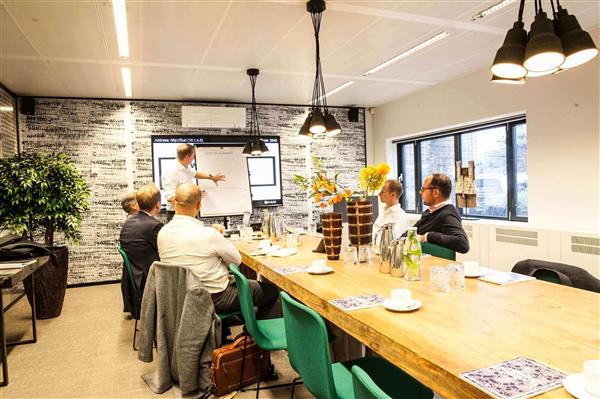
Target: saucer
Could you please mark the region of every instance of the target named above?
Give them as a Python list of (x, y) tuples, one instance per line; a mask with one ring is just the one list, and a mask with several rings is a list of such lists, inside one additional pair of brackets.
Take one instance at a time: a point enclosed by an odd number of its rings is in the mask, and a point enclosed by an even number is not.
[(401, 306), (396, 303), (391, 299), (386, 299), (383, 303), (384, 308), (391, 311), (400, 312), (408, 312), (416, 310), (420, 308), (422, 304), (419, 300), (413, 299), (411, 303), (407, 306)]
[(476, 271), (477, 272), (467, 274), (465, 271), (465, 277), (468, 278), (477, 278), (485, 275), (486, 274), (487, 274), (484, 270), (480, 269)]
[(307, 272), (311, 274), (326, 274), (334, 271), (334, 269), (333, 268), (329, 266), (326, 266), (322, 268), (314, 268), (310, 267), (306, 269)]
[(578, 399), (596, 399), (600, 398), (591, 394), (584, 389), (583, 382), (583, 374), (581, 373), (579, 374), (573, 374), (566, 377), (563, 382), (564, 388), (573, 396)]
[(285, 257), (293, 255), (297, 253), (297, 249), (295, 248), (281, 248), (276, 250), (269, 253), (270, 256), (279, 257)]

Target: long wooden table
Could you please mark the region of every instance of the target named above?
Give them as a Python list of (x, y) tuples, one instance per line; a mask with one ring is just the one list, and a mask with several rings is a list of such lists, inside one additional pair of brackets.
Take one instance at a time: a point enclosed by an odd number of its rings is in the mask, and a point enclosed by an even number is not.
[[(278, 266), (309, 265), (313, 259), (326, 259), (325, 255), (312, 253), (319, 239), (302, 235), (297, 254), (286, 258), (266, 257), (254, 257), (249, 255), (257, 246), (256, 242), (236, 242), (243, 262), (375, 351), (447, 399), (488, 398), (493, 397), (461, 378), (461, 373), (495, 364), (521, 356), (532, 358), (569, 373), (581, 373), (583, 360), (600, 358), (600, 295), (594, 293), (537, 280), (502, 286), (467, 278), (465, 291), (429, 292), (429, 267), (436, 265), (444, 265), (450, 261), (430, 256), (424, 258), (423, 281), (411, 282), (378, 272), (379, 259), (375, 256), (372, 265), (345, 266), (343, 261), (326, 261), (335, 271), (326, 275), (299, 273), (282, 276), (271, 269)], [(377, 293), (387, 298), (392, 288), (408, 288), (423, 305), (419, 310), (411, 313), (394, 313), (380, 307), (345, 312), (327, 302), (332, 299), (354, 295)], [(539, 396), (541, 398), (567, 398), (571, 397), (562, 387)]]

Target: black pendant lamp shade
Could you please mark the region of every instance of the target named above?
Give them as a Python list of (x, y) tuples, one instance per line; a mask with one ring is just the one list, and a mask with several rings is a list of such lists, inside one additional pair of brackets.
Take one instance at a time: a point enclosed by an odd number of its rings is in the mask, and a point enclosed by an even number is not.
[(311, 14), (311, 18), (314, 30), (316, 48), (315, 63), (315, 78), (312, 95), (310, 112), (298, 134), (310, 137), (326, 136), (331, 137), (341, 133), (341, 127), (332, 114), (328, 110), (326, 99), (326, 93), (322, 73), (320, 58), (319, 34), (322, 15), (326, 8), (325, 0), (309, 0), (306, 5), (307, 11)]
[(259, 126), (255, 95), (255, 88), (257, 76), (259, 75), (259, 69), (253, 68), (247, 70), (247, 74), (250, 79), (252, 91), (252, 103), (250, 113), (250, 136), (241, 154), (248, 156), (266, 155), (270, 152), (264, 141), (260, 139), (260, 130)]
[(508, 31), (503, 44), (497, 52), (491, 69), (493, 74), (501, 78), (514, 79), (522, 78), (526, 75), (527, 71), (523, 65), (525, 54), (525, 49), (527, 41), (527, 35), (522, 21), (516, 21), (511, 29)]
[(565, 57), (565, 62), (559, 67), (562, 69), (568, 69), (582, 64), (594, 58), (599, 53), (589, 33), (585, 31), (583, 31), (575, 16), (568, 14), (567, 10), (562, 8), (559, 4), (559, 8), (554, 21), (556, 31), (560, 38)]
[(555, 20), (550, 20), (542, 8), (542, 0), (534, 0), (535, 16), (528, 36), (522, 20), (525, 0), (520, 0), (518, 19), (507, 33), (503, 44), (497, 52), (491, 68), (493, 83), (523, 84), (527, 78), (556, 74), (568, 69), (582, 64), (592, 59), (599, 53), (589, 32), (583, 31), (576, 18), (561, 7), (560, 0), (548, 0), (552, 8), (552, 14)]
[(544, 11), (539, 11), (536, 15), (530, 30), (530, 36), (526, 48), (524, 66), (527, 70), (535, 72), (541, 72), (550, 70), (559, 67), (565, 60), (560, 39), (555, 33), (554, 26), (552, 22)]

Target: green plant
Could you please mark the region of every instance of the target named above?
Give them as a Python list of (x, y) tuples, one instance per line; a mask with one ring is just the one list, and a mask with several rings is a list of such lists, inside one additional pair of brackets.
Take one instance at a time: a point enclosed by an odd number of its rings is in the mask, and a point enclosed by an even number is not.
[(79, 238), (79, 228), (84, 214), (89, 208), (90, 190), (80, 171), (65, 153), (40, 154), (31, 152), (18, 154), (0, 160), (0, 228), (10, 230), (17, 234), (27, 235), (33, 241), (37, 235), (43, 234), (45, 246), (54, 247), (54, 232), (61, 232), (67, 240), (76, 242)]

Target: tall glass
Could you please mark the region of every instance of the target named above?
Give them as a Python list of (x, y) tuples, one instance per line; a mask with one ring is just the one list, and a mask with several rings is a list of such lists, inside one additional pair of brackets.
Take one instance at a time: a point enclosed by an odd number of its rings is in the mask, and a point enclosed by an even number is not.
[(409, 227), (403, 250), (403, 261), (405, 269), (404, 279), (411, 281), (416, 281), (422, 279), (421, 273), (422, 251), (419, 239), (418, 239), (415, 227)]

